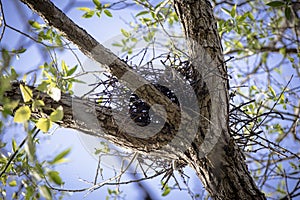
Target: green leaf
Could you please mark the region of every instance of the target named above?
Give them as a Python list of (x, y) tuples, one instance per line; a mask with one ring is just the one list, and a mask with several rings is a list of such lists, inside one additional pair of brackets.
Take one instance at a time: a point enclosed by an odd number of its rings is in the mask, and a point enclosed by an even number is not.
[(42, 100), (34, 100), (32, 104), (32, 109), (35, 110), (41, 107), (45, 106), (44, 101)]
[(35, 154), (35, 149), (36, 151), (35, 145), (33, 141), (32, 136), (31, 134), (28, 134), (28, 137), (27, 142), (24, 149), (25, 149), (26, 154), (28, 155), (30, 161), (34, 161), (36, 157)]
[(109, 17), (112, 17), (112, 13), (108, 10), (106, 8), (103, 12)]
[(66, 64), (64, 60), (62, 60), (61, 65), (63, 72), (67, 72), (68, 70), (68, 66)]
[(64, 107), (60, 106), (56, 108), (56, 110), (51, 113), (50, 116), (51, 121), (54, 122), (61, 121), (63, 118), (63, 108)]
[(29, 20), (29, 23), (33, 28), (40, 29), (41, 27), (39, 23), (35, 21)]
[(61, 36), (60, 35), (56, 35), (55, 40), (55, 41), (58, 46), (62, 46), (63, 44), (61, 38)]
[(101, 11), (96, 12), (96, 14), (100, 19), (101, 17)]
[(45, 81), (44, 81), (38, 85), (36, 89), (42, 92), (47, 92), (49, 83), (48, 83)]
[(11, 101), (5, 104), (4, 107), (5, 110), (13, 111), (19, 104), (19, 100), (15, 100)]
[(29, 120), (31, 115), (31, 111), (29, 107), (27, 106), (23, 106), (19, 108), (18, 108), (16, 112), (15, 111), (14, 122), (18, 123), (22, 123), (27, 121)]
[(43, 197), (47, 200), (52, 200), (52, 195), (50, 189), (45, 185), (41, 186), (40, 185), (39, 190), (40, 192)]
[(286, 7), (285, 10), (285, 15), (288, 20), (292, 19), (291, 18), (291, 8), (290, 7)]
[(103, 5), (103, 8), (107, 8), (110, 7), (111, 4), (109, 3), (107, 3)]
[(13, 180), (8, 183), (9, 185), (9, 186), (13, 187), (17, 186), (17, 184), (16, 180)]
[(292, 162), (289, 162), (289, 163), (293, 169), (297, 170), (297, 168), (298, 168), (296, 164)]
[(119, 43), (114, 43), (111, 45), (118, 47), (123, 47), (123, 45)]
[(225, 13), (229, 15), (231, 15), (231, 11), (229, 11), (229, 10), (225, 8), (221, 8), (221, 10)]
[(68, 160), (64, 158), (70, 153), (71, 149), (69, 148), (65, 150), (57, 155), (53, 160), (49, 162), (51, 165), (62, 163), (67, 161)]
[(39, 120), (35, 123), (37, 124), (35, 124), (37, 128), (44, 132), (48, 132), (52, 125), (52, 121), (50, 119), (44, 118), (39, 118)]
[(137, 14), (134, 16), (136, 17), (144, 15), (149, 14), (149, 11), (142, 11)]
[(77, 69), (78, 65), (77, 65), (72, 68), (67, 72), (67, 76), (70, 76), (74, 74), (74, 73)]
[(92, 10), (87, 12), (81, 17), (85, 18), (89, 18), (94, 17), (92, 16), (96, 13), (94, 12), (96, 11)]
[(272, 97), (276, 97), (276, 93), (274, 89), (270, 86), (268, 88), (272, 96)]
[(35, 190), (33, 186), (29, 185), (27, 185), (25, 195), (25, 200), (30, 200), (35, 198), (32, 198), (34, 194), (34, 190)]
[(16, 151), (18, 148), (18, 146), (15, 140), (16, 139), (12, 139), (12, 146), (13, 152), (17, 152)]
[(60, 176), (59, 177), (59, 172), (55, 171), (49, 171), (48, 174), (49, 177), (51, 181), (52, 181), (56, 184), (58, 185), (62, 185), (63, 183), (63, 182)]
[(24, 102), (28, 102), (32, 99), (33, 95), (32, 91), (29, 87), (25, 86), (24, 87), (21, 83), (20, 88), (21, 92)]
[(232, 8), (230, 12), (231, 17), (234, 18), (236, 15), (236, 3)]
[(171, 192), (171, 188), (166, 184), (164, 187), (164, 192), (163, 190), (162, 196), (166, 196)]
[(89, 12), (91, 9), (87, 7), (79, 7), (78, 10), (85, 11), (85, 12)]
[(280, 1), (273, 1), (266, 4), (267, 5), (273, 7), (280, 7), (286, 4), (284, 3), (286, 2)]
[(283, 55), (285, 56), (286, 54), (286, 49), (287, 48), (283, 47), (279, 49), (279, 52)]
[(126, 37), (130, 37), (130, 33), (123, 29), (121, 29), (121, 33)]
[(101, 4), (99, 0), (93, 0), (93, 2), (98, 8), (99, 6), (100, 8)]

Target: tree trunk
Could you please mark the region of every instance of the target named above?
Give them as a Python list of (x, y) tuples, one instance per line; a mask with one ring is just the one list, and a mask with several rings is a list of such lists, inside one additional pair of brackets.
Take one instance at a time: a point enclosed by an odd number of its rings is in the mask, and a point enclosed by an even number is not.
[[(76, 121), (73, 117), (72, 102), (72, 98), (64, 94), (59, 102), (54, 102), (51, 98), (43, 97), (46, 105), (54, 108), (61, 104), (64, 109), (64, 118), (60, 125), (66, 127), (77, 129), (89, 134), (100, 136), (118, 145), (129, 148), (142, 153), (152, 153), (172, 159), (178, 159), (190, 165), (196, 172), (207, 190), (214, 199), (265, 199), (264, 195), (259, 191), (247, 169), (242, 152), (238, 148), (229, 134), (228, 119), (228, 87), (227, 72), (224, 64), (220, 40), (210, 4), (207, 0), (174, 0), (174, 5), (182, 23), (189, 47), (190, 61), (197, 72), (195, 91), (197, 95), (200, 112), (200, 126), (190, 146), (183, 152), (178, 150), (176, 144), (167, 143), (173, 139), (178, 130), (178, 119), (185, 121), (192, 121), (193, 117), (187, 113), (180, 113), (179, 108), (153, 86), (133, 72), (129, 66), (100, 44), (84, 30), (78, 26), (48, 0), (20, 0), (45, 19), (49, 24), (59, 30), (85, 54), (96, 61), (107, 66), (107, 70), (115, 77), (125, 79), (133, 87), (142, 86), (134, 92), (151, 104), (157, 103), (165, 106), (167, 113), (167, 128), (162, 130), (158, 135), (147, 139), (132, 137), (118, 127), (110, 113), (110, 108), (96, 107), (97, 122), (106, 132), (102, 135), (98, 135), (99, 131), (93, 122)], [(21, 99), (21, 95), (16, 84), (12, 86), (12, 90), (6, 93), (7, 97)], [(84, 105), (89, 103), (76, 98), (73, 102), (80, 101), (85, 112)], [(36, 118), (40, 117), (38, 113), (34, 113)], [(188, 137), (189, 130), (184, 130)]]
[[(198, 91), (200, 102), (200, 113), (210, 120), (202, 120), (202, 130), (204, 134), (198, 134), (192, 149), (190, 149), (188, 162), (196, 172), (207, 190), (214, 199), (266, 199), (263, 193), (258, 189), (247, 168), (243, 154), (235, 143), (229, 132), (228, 118), (229, 114), (228, 91), (228, 79), (226, 67), (224, 63), (220, 38), (218, 34), (216, 22), (213, 15), (213, 10), (208, 0), (174, 0), (174, 4), (177, 14), (181, 21), (184, 33), (188, 43), (190, 59), (198, 72), (201, 88), (206, 88), (208, 92)], [(202, 94), (206, 95), (205, 99)]]

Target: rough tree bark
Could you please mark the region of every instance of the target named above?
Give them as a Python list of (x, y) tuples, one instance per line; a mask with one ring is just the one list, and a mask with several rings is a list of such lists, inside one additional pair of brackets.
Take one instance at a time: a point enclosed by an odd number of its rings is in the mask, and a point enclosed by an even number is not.
[(202, 128), (206, 137), (219, 135), (217, 143), (209, 153), (204, 157), (198, 153), (204, 150), (199, 149), (202, 145), (197, 141), (203, 141), (202, 135), (198, 134), (192, 149), (190, 149), (189, 163), (194, 168), (202, 182), (213, 198), (218, 199), (265, 199), (265, 196), (259, 190), (255, 184), (247, 168), (243, 154), (238, 148), (230, 134), (228, 119), (229, 113), (227, 71), (224, 62), (220, 38), (218, 34), (217, 27), (212, 8), (208, 0), (174, 0), (174, 6), (183, 26), (183, 30), (187, 39), (189, 48), (189, 56), (199, 73), (198, 79), (203, 82), (198, 83), (207, 86), (206, 98), (199, 96), (198, 98), (203, 100), (200, 112), (203, 115), (209, 117), (210, 121), (203, 121)]
[[(134, 88), (138, 85), (142, 86), (135, 92), (151, 104), (157, 103), (165, 106), (167, 113), (167, 127), (154, 137), (146, 139), (129, 136), (124, 130), (120, 130), (114, 119), (110, 114), (110, 108), (96, 107), (96, 113), (98, 122), (105, 131), (105, 135), (98, 135), (118, 145), (126, 147), (142, 153), (153, 152), (157, 155), (164, 156), (170, 159), (177, 159), (189, 165), (194, 169), (213, 199), (265, 199), (264, 195), (258, 189), (249, 173), (242, 153), (238, 148), (230, 134), (228, 124), (228, 87), (227, 72), (224, 64), (221, 44), (211, 6), (208, 0), (173, 0), (176, 11), (180, 19), (188, 42), (190, 59), (193, 65), (198, 72), (196, 92), (201, 115), (201, 125), (190, 147), (184, 152), (178, 152), (175, 146), (167, 144), (177, 132), (179, 119), (188, 121), (192, 118), (186, 113), (180, 113), (180, 109), (154, 87), (136, 74), (129, 66), (100, 44), (84, 30), (78, 26), (48, 0), (20, 0), (35, 11), (51, 25), (59, 30), (85, 54), (96, 61), (107, 66), (107, 70), (119, 79), (126, 74), (128, 82)], [(48, 107), (55, 107), (62, 105), (64, 109), (64, 118), (60, 125), (64, 127), (73, 128), (96, 136), (100, 131), (93, 129), (93, 125), (82, 121), (74, 120), (72, 108), (72, 98), (64, 94), (59, 102), (55, 102), (50, 98), (44, 95), (43, 99)], [(13, 99), (21, 99), (21, 95), (17, 85), (15, 83), (5, 95)], [(90, 104), (80, 99), (74, 99), (84, 104)], [(38, 118), (40, 113), (34, 113), (34, 117)], [(38, 91), (34, 90), (36, 96)]]

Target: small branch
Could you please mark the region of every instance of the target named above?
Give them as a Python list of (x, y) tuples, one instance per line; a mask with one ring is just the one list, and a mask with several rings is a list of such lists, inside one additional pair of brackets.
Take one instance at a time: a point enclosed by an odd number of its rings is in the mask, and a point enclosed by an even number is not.
[[(9, 166), (13, 161), (16, 156), (17, 156), (20, 151), (20, 150), (24, 145), (26, 142), (28, 138), (28, 136), (26, 136), (19, 145), (17, 149), (10, 157), (4, 168), (0, 174), (0, 177), (2, 177), (5, 173)], [(33, 140), (36, 137), (40, 130), (35, 126), (32, 131), (33, 132), (35, 132), (32, 138)]]

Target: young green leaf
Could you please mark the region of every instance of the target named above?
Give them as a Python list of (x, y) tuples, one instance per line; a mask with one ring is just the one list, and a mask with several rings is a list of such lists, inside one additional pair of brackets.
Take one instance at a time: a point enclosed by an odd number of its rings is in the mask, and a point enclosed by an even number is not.
[(28, 21), (29, 23), (33, 28), (40, 29), (41, 27), (39, 23), (35, 21), (30, 20)]
[(71, 149), (69, 148), (65, 150), (57, 155), (53, 160), (49, 162), (51, 165), (62, 163), (67, 161), (67, 159), (65, 157), (70, 153)]
[(12, 146), (13, 152), (16, 152), (18, 148), (18, 146), (15, 140), (16, 139), (12, 139)]
[(7, 110), (11, 111), (15, 109), (19, 104), (19, 100), (14, 100), (9, 102), (4, 105), (4, 109)]
[(45, 81), (42, 82), (38, 85), (36, 89), (42, 92), (47, 92), (49, 83)]
[(63, 183), (63, 182), (60, 176), (59, 177), (59, 172), (55, 171), (50, 171), (47, 173), (51, 181), (52, 181), (56, 184), (58, 185), (62, 185)]
[(16, 180), (13, 180), (8, 183), (9, 185), (9, 186), (13, 187), (17, 186), (17, 184)]
[(163, 190), (162, 196), (166, 196), (171, 192), (171, 188), (166, 184), (165, 183)]
[(47, 200), (52, 200), (52, 195), (50, 189), (45, 185), (43, 185), (39, 187), (39, 190), (42, 196)]
[(31, 115), (31, 111), (29, 107), (27, 106), (23, 106), (19, 108), (18, 108), (16, 112), (15, 111), (14, 122), (18, 123), (22, 123), (27, 121), (29, 120)]
[(89, 12), (91, 9), (87, 7), (79, 7), (78, 10), (85, 11), (85, 12)]
[(35, 154), (35, 149), (36, 151), (35, 145), (32, 138), (30, 134), (28, 134), (28, 137), (27, 142), (24, 149), (30, 160), (30, 161), (34, 161), (36, 157)]
[(39, 118), (39, 120), (35, 123), (37, 124), (35, 124), (37, 128), (44, 132), (48, 132), (52, 125), (52, 121), (50, 119), (44, 118)]
[(288, 20), (292, 19), (291, 18), (291, 8), (290, 7), (286, 7), (285, 10), (285, 15)]
[(126, 37), (130, 37), (130, 33), (123, 29), (121, 29), (121, 33)]
[(68, 67), (65, 62), (66, 61), (62, 60), (61, 65), (62, 69), (64, 73), (67, 73), (68, 69)]
[(109, 17), (112, 17), (112, 13), (108, 10), (106, 8), (103, 12)]
[(92, 16), (96, 13), (94, 12), (96, 11), (92, 10), (87, 12), (83, 15), (81, 16), (84, 18), (89, 18), (94, 17)]
[(274, 89), (270, 86), (268, 87), (272, 97), (276, 97), (276, 93)]
[(50, 118), (52, 122), (56, 122), (62, 120), (63, 118), (63, 108), (64, 107), (61, 106), (57, 107), (55, 111), (54, 111), (50, 114)]
[(231, 17), (234, 18), (236, 15), (236, 3), (232, 8), (230, 12)]
[(42, 100), (34, 100), (32, 104), (32, 109), (34, 110), (39, 108), (45, 106), (44, 101)]
[(273, 1), (266, 4), (267, 5), (273, 7), (280, 7), (286, 4), (284, 3), (286, 2), (280, 1)]
[(138, 13), (138, 15), (137, 13), (135, 17), (141, 16), (144, 15), (149, 14), (149, 11), (142, 11)]
[(99, 6), (100, 8), (101, 4), (99, 0), (93, 0), (93, 2), (98, 8)]
[(75, 65), (74, 67), (69, 70), (68, 69), (67, 76), (70, 76), (74, 74), (74, 73), (77, 69), (78, 65)]
[(21, 83), (20, 88), (21, 92), (24, 102), (28, 102), (32, 99), (33, 95), (32, 91), (29, 87), (25, 86), (24, 87)]

